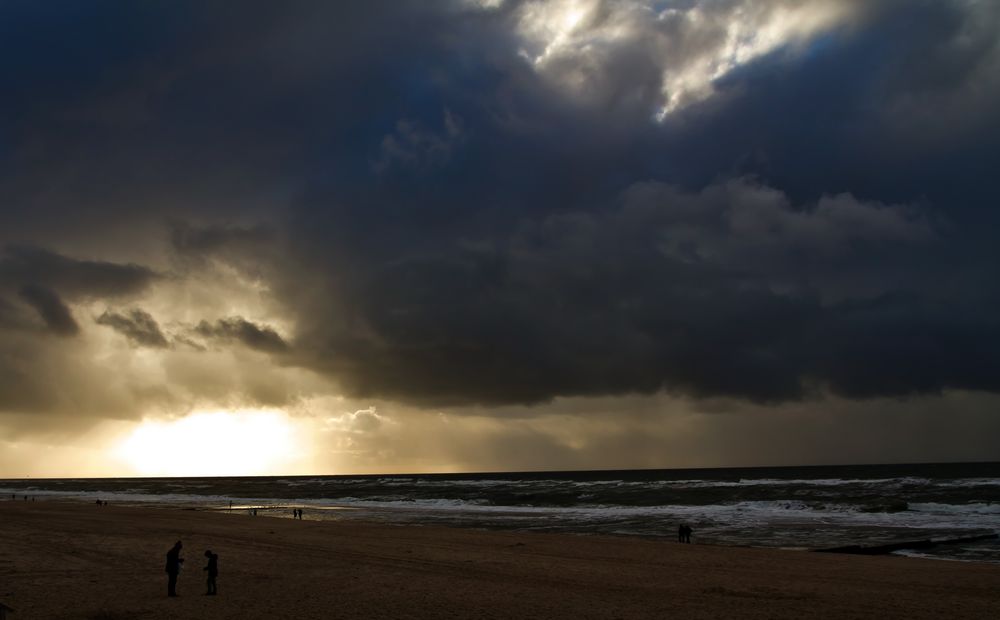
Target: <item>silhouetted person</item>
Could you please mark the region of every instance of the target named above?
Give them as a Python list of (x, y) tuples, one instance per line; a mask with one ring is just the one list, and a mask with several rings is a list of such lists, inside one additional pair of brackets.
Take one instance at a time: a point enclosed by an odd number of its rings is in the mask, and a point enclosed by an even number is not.
[(206, 584), (207, 588), (206, 595), (217, 595), (216, 579), (218, 572), (218, 554), (214, 554), (211, 550), (206, 550), (204, 556), (209, 559), (206, 567), (202, 570), (207, 571), (207, 580)]
[(693, 531), (691, 527), (685, 524), (681, 524), (678, 529), (678, 542), (683, 543), (691, 543), (691, 535)]
[(177, 597), (176, 588), (177, 577), (184, 561), (179, 555), (182, 548), (182, 541), (177, 541), (167, 554), (166, 561), (166, 566), (165, 570), (168, 575), (168, 596), (173, 597)]

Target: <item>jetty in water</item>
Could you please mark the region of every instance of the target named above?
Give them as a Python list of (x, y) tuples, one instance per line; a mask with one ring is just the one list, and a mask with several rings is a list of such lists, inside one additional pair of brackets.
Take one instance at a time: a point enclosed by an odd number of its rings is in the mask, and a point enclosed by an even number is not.
[(962, 544), (971, 543), (1000, 538), (997, 533), (990, 533), (964, 537), (914, 540), (872, 546), (852, 545), (812, 550), (816, 552), (867, 555), (880, 555), (902, 550), (914, 550), (931, 548), (943, 545)]

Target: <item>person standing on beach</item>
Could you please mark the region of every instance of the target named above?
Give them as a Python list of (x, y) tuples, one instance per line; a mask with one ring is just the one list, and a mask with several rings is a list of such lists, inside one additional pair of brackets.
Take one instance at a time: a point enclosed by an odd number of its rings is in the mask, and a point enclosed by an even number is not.
[(690, 543), (691, 541), (692, 528), (685, 524), (681, 524), (678, 529), (678, 542), (683, 543)]
[(177, 597), (176, 588), (177, 578), (184, 560), (179, 557), (182, 546), (181, 541), (177, 541), (167, 554), (165, 571), (168, 575), (168, 597)]
[(207, 588), (206, 595), (217, 595), (216, 578), (218, 574), (218, 554), (213, 553), (211, 550), (206, 550), (204, 556), (209, 559), (206, 567), (202, 570), (207, 571), (207, 580), (206, 584)]

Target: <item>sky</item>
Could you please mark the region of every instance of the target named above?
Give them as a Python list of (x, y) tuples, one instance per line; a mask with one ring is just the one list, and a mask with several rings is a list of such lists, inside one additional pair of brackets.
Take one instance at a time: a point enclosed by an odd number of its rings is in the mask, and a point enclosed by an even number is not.
[(217, 475), (483, 471), (1000, 460), (1000, 221), (995, 190), (1000, 151), (1000, 4), (985, 0), (476, 0), (342, 2), (8, 1), (0, 9), (0, 476)]

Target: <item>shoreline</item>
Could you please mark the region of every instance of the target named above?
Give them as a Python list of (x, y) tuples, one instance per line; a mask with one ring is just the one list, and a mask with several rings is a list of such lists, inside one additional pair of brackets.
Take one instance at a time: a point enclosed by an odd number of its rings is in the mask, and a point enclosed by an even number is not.
[(9, 483), (10, 492), (38, 492), (53, 498), (96, 499), (152, 505), (195, 506), (252, 508), (281, 516), (281, 509), (305, 508), (307, 519), (352, 519), (387, 523), (441, 525), (500, 531), (527, 531), (609, 534), (674, 541), (679, 524), (693, 525), (698, 542), (723, 545), (816, 550), (849, 547), (877, 547), (918, 541), (920, 556), (1000, 563), (1000, 539), (939, 546), (937, 540), (1000, 533), (1000, 463), (923, 466), (855, 466), (734, 469), (692, 478), (690, 473), (662, 470), (616, 470), (599, 475), (546, 472), (532, 475), (507, 472), (491, 476), (447, 474), (439, 476), (308, 476), (300, 479), (278, 476), (197, 477), (162, 479), (72, 479), (30, 486)]
[[(237, 518), (213, 511), (119, 505), (104, 506), (51, 500), (42, 502), (0, 502), (0, 601), (16, 610), (15, 618), (199, 618), (293, 617), (298, 618), (533, 618), (783, 618), (822, 617), (993, 618), (1000, 601), (1000, 565), (887, 556), (854, 556), (751, 547), (727, 547), (625, 537), (498, 531), (432, 526), (394, 525), (357, 521), (297, 521), (281, 518)], [(180, 599), (167, 599), (163, 564), (166, 550), (179, 538), (189, 564), (179, 578)], [(219, 597), (203, 597), (203, 550), (220, 554)]]
[[(497, 526), (471, 519), (464, 523), (437, 519), (425, 521), (414, 520), (410, 511), (399, 506), (381, 507), (350, 505), (320, 505), (308, 502), (289, 500), (284, 502), (277, 498), (237, 498), (238, 503), (227, 506), (224, 502), (200, 501), (176, 502), (137, 500), (127, 495), (106, 494), (113, 497), (115, 505), (139, 508), (212, 512), (242, 516), (268, 516), (275, 518), (293, 519), (288, 512), (296, 508), (306, 509), (310, 521), (335, 521), (340, 519), (314, 518), (321, 513), (359, 513), (360, 517), (351, 516), (344, 519), (392, 526), (439, 527), (491, 532), (546, 532), (530, 526), (524, 527)], [(867, 540), (861, 543), (804, 545), (788, 544), (757, 544), (742, 541), (696, 540), (698, 544), (721, 547), (769, 549), (800, 552), (833, 553), (852, 555), (892, 555), (896, 557), (992, 564), (1000, 566), (1000, 560), (928, 554), (925, 550), (946, 548), (960, 544), (972, 544), (990, 542), (1000, 539), (1000, 528), (981, 528), (976, 530), (969, 530), (963, 535), (947, 535)], [(667, 527), (665, 534), (657, 534), (588, 530), (558, 529), (547, 532), (573, 536), (606, 536), (614, 538), (646, 540), (652, 542), (673, 542), (676, 536)], [(27, 496), (32, 503), (39, 497), (43, 502), (92, 504), (95, 498), (47, 493), (37, 496)], [(514, 506), (492, 511), (493, 515), (534, 515), (530, 509), (520, 510)], [(403, 518), (379, 518), (374, 515), (393, 515), (404, 514)], [(462, 510), (457, 510), (452, 514), (460, 514)], [(10, 501), (3, 497), (0, 502)]]

